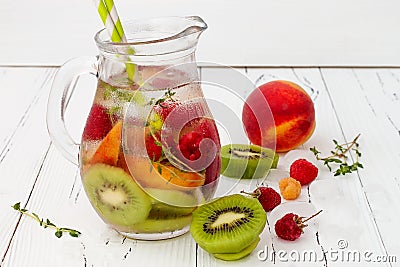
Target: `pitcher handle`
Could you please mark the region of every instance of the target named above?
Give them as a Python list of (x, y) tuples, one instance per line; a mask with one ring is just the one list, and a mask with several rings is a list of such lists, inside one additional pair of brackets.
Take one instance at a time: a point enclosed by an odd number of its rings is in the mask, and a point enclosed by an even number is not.
[(68, 61), (61, 66), (54, 78), (48, 100), (46, 120), (47, 120), (47, 126), (50, 137), (54, 144), (64, 157), (76, 165), (79, 165), (79, 144), (74, 141), (66, 128), (64, 117), (66, 109), (68, 105), (69, 99), (75, 88), (74, 86), (79, 76), (86, 74), (97, 75), (98, 70), (97, 67), (97, 57), (91, 56), (93, 57), (79, 57)]

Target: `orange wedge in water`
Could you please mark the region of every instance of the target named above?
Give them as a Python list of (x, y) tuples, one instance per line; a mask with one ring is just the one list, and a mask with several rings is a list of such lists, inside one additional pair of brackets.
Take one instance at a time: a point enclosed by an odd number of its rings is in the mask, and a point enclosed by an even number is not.
[(121, 140), (122, 128), (122, 121), (118, 121), (120, 122), (116, 123), (106, 136), (102, 141), (90, 161), (91, 164), (100, 163), (109, 164), (107, 165), (117, 166), (119, 156)]
[(171, 165), (167, 165), (156, 162), (153, 162), (153, 166), (154, 170), (158, 172), (166, 182), (179, 186), (184, 187), (196, 187), (201, 186), (205, 183), (205, 178), (202, 174), (195, 172), (191, 172), (183, 171)]

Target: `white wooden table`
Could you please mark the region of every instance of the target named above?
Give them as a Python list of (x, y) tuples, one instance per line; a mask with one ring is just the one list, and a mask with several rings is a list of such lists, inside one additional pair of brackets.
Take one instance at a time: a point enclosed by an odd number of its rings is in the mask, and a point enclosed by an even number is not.
[[(292, 243), (279, 241), (273, 234), (272, 214), (258, 246), (250, 256), (237, 262), (225, 262), (217, 260), (197, 246), (189, 234), (174, 239), (161, 241), (137, 241), (123, 238), (104, 224), (93, 211), (83, 191), (77, 167), (64, 159), (51, 142), (46, 129), (45, 118), (47, 99), (56, 67), (0, 67), (1, 115), (0, 148), (0, 265), (5, 267), (36, 266), (253, 266), (270, 266), (274, 262), (276, 266), (400, 266), (400, 103), (400, 68), (243, 68), (237, 69), (254, 82), (262, 75), (264, 80), (285, 79), (293, 81), (314, 92), (313, 96), (316, 110), (317, 128), (312, 138), (297, 150), (282, 155), (278, 171), (267, 180), (271, 186), (277, 187), (273, 176), (287, 171), (290, 162), (299, 157), (313, 158), (308, 149), (314, 145), (327, 154), (332, 147), (332, 139), (349, 142), (360, 132), (361, 161), (365, 168), (351, 175), (335, 177), (322, 164), (318, 165), (320, 172), (318, 179), (309, 187), (303, 187), (301, 195), (296, 205), (314, 205), (316, 209), (324, 210), (317, 220), (319, 227), (313, 224), (298, 241)], [(56, 238), (52, 230), (42, 228), (33, 220), (14, 211), (10, 206), (19, 201), (23, 207), (53, 221), (58, 225), (79, 229), (83, 234), (78, 238), (64, 236), (60, 239)], [(203, 79), (217, 78), (229, 80), (226, 68), (204, 68), (200, 70)], [(311, 251), (318, 256), (317, 260), (307, 259), (296, 262), (296, 251), (300, 253)], [(80, 125), (84, 120), (84, 111), (75, 110), (72, 121)], [(265, 252), (273, 249), (277, 252), (275, 260), (265, 258)], [(230, 184), (230, 179), (221, 177), (221, 185)], [(241, 183), (235, 190), (246, 188), (247, 184)], [(244, 96), (250, 92), (244, 90), (238, 93)], [(213, 114), (217, 118), (223, 114)]]

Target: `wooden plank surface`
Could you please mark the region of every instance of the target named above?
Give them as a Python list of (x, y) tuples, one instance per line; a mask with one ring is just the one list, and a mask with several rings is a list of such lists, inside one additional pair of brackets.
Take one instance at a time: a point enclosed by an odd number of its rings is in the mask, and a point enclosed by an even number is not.
[[(335, 251), (369, 253), (370, 261), (379, 256), (392, 256), (391, 260), (396, 262), (368, 262), (368, 266), (399, 266), (400, 258), (396, 229), (400, 222), (399, 176), (400, 126), (400, 70), (394, 69), (255, 68), (240, 68), (235, 70), (220, 68), (202, 68), (201, 73), (205, 95), (220, 126), (227, 121), (226, 116), (240, 126), (241, 103), (253, 88), (253, 82), (258, 84), (277, 79), (285, 79), (298, 83), (309, 92), (315, 103), (317, 119), (317, 128), (311, 139), (299, 148), (281, 156), (279, 169), (271, 173), (266, 180), (245, 182), (222, 177), (217, 191), (218, 195), (253, 189), (259, 182), (277, 188), (277, 180), (286, 175), (291, 162), (301, 156), (315, 162), (308, 148), (314, 145), (328, 153), (332, 148), (331, 140), (348, 141), (360, 132), (361, 161), (365, 168), (354, 174), (336, 178), (319, 162), (320, 176), (310, 187), (304, 187), (298, 201), (282, 204), (279, 209), (268, 214), (269, 222), (261, 237), (260, 243), (250, 256), (240, 261), (229, 263), (215, 259), (196, 245), (189, 234), (170, 240), (150, 242), (125, 239), (106, 226), (91, 208), (82, 188), (77, 167), (65, 160), (50, 142), (45, 125), (46, 102), (55, 68), (0, 68), (0, 86), (8, 90), (8, 101), (3, 100), (2, 110), (7, 124), (2, 130), (1, 146), (3, 150), (0, 166), (0, 260), (2, 266), (146, 266), (264, 266), (273, 262), (278, 266), (365, 266), (368, 259), (362, 257), (359, 263), (334, 258), (330, 253)], [(322, 213), (317, 220), (318, 224), (312, 224), (301, 239), (294, 243), (286, 242), (276, 238), (272, 224), (279, 214), (293, 209), (300, 212), (323, 209)], [(42, 228), (29, 218), (20, 215), (9, 207), (19, 200), (22, 205), (61, 226), (79, 229), (83, 234), (78, 238), (65, 237), (57, 239), (52, 230)], [(257, 254), (261, 251), (314, 251), (317, 260), (306, 260), (298, 262), (282, 257), (260, 259)], [(232, 134), (221, 128), (222, 143), (238, 141), (245, 142), (243, 133)], [(7, 112), (16, 101), (20, 103), (16, 112)], [(80, 86), (93, 87), (93, 81), (83, 81)], [(79, 112), (74, 110), (72, 118), (78, 116)], [(20, 94), (25, 94), (26, 99), (20, 98)], [(339, 245), (348, 245), (340, 250)], [(71, 109), (79, 107), (77, 103)]]

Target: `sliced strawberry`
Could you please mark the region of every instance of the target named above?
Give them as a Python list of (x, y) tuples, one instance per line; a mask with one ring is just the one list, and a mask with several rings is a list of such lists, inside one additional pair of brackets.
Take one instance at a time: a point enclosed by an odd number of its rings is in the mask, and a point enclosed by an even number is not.
[(84, 129), (82, 137), (83, 141), (94, 140), (94, 141), (103, 139), (112, 128), (112, 123), (110, 115), (107, 112), (106, 108), (98, 104), (94, 104), (91, 109)]
[(155, 133), (155, 137), (159, 140), (158, 141), (154, 139), (154, 138), (149, 132), (146, 136), (145, 142), (147, 153), (150, 159), (150, 160), (157, 161), (159, 160), (162, 154), (162, 147), (160, 143), (161, 137), (159, 132)]
[(154, 111), (161, 116), (162, 120), (165, 121), (169, 114), (179, 105), (178, 102), (176, 102), (171, 100), (167, 100), (154, 106)]

